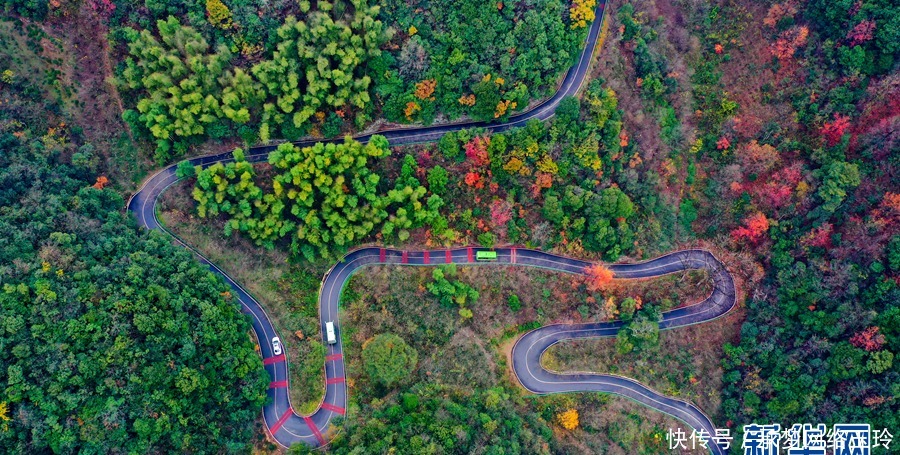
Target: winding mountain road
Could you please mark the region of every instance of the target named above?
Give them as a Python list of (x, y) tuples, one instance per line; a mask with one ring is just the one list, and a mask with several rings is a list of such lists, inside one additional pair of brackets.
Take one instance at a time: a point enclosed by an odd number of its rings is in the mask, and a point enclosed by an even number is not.
[[(583, 274), (588, 262), (523, 248), (498, 248), (496, 262), (476, 262), (474, 257), (481, 248), (474, 247), (414, 252), (380, 248), (363, 248), (350, 252), (324, 276), (319, 295), (320, 322), (324, 343), (325, 322), (333, 322), (338, 335), (336, 344), (328, 345), (325, 367), (325, 397), (318, 409), (307, 417), (293, 412), (288, 393), (289, 379), (287, 359), (284, 354), (275, 355), (270, 339), (277, 336), (270, 318), (260, 304), (225, 272), (167, 230), (158, 220), (156, 204), (161, 194), (178, 180), (174, 163), (154, 174), (128, 202), (128, 210), (134, 213), (140, 225), (168, 233), (181, 245), (194, 251), (203, 263), (220, 276), (233, 288), (242, 306), (242, 311), (250, 316), (252, 327), (259, 341), (264, 365), (272, 380), (268, 392), (269, 399), (263, 409), (264, 421), (272, 437), (284, 447), (300, 442), (316, 447), (327, 444), (326, 435), (333, 418), (346, 412), (348, 397), (340, 322), (338, 316), (340, 292), (355, 271), (368, 265), (391, 264), (421, 266), (431, 266), (449, 263), (479, 265), (512, 265), (538, 267), (571, 274)], [(693, 428), (715, 434), (715, 428), (710, 419), (696, 407), (686, 402), (662, 395), (631, 379), (612, 375), (594, 374), (563, 375), (545, 370), (540, 364), (541, 354), (555, 343), (569, 339), (614, 336), (623, 323), (617, 322), (545, 326), (527, 333), (516, 342), (512, 352), (514, 372), (524, 388), (537, 394), (593, 391), (613, 393), (631, 398), (647, 406), (678, 418)], [(648, 278), (694, 269), (707, 270), (714, 285), (712, 294), (701, 302), (664, 313), (659, 327), (667, 329), (709, 321), (725, 314), (736, 304), (734, 281), (726, 269), (710, 252), (687, 249), (642, 263), (608, 265), (616, 278)], [(522, 126), (531, 119), (549, 120), (562, 98), (576, 94), (587, 73), (602, 25), (605, 1), (597, 6), (597, 19), (592, 23), (582, 52), (577, 63), (569, 69), (555, 94), (533, 109), (513, 116), (506, 123), (494, 124), (476, 122), (392, 130), (375, 133), (386, 137), (392, 145), (434, 141), (446, 133), (479, 126), (495, 133)], [(191, 164), (205, 167), (218, 162), (230, 162), (233, 158), (231, 152), (190, 159)], [(263, 162), (276, 146), (252, 147), (245, 155), (250, 162)], [(714, 454), (725, 454), (723, 449), (711, 442), (710, 449)], [(354, 138), (361, 142), (367, 142), (372, 135), (366, 134)], [(303, 141), (298, 146), (310, 145), (316, 141)]]

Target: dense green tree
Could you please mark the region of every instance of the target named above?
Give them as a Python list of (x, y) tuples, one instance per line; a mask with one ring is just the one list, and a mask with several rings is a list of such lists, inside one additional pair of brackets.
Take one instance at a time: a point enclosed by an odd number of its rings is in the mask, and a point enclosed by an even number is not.
[[(225, 234), (237, 231), (246, 233), (260, 245), (271, 248), (277, 240), (292, 233), (292, 251), (309, 259), (334, 256), (372, 234), (380, 233), (386, 241), (395, 238), (404, 241), (410, 236), (409, 230), (431, 224), (440, 217), (439, 211), (444, 204), (443, 198), (435, 194), (427, 196), (428, 191), (415, 176), (416, 162), (409, 155), (393, 189), (384, 190), (380, 187), (381, 177), (371, 169), (374, 162), (389, 155), (390, 150), (384, 137), (375, 135), (364, 145), (347, 137), (344, 143), (320, 143), (302, 148), (289, 143), (282, 144), (269, 155), (269, 162), (277, 172), (271, 181), (258, 186), (254, 169), (240, 149), (235, 151), (235, 161), (224, 165), (217, 163), (205, 169), (197, 168), (194, 198), (198, 203), (198, 213), (201, 217), (225, 215)], [(178, 174), (188, 176), (188, 171), (183, 168)]]
[(366, 374), (376, 383), (388, 388), (392, 388), (408, 377), (415, 368), (418, 361), (418, 353), (398, 336), (393, 334), (379, 334), (363, 343), (362, 356), (363, 364)]
[(254, 167), (246, 160), (244, 152), (240, 149), (236, 149), (233, 154), (235, 160), (226, 164), (216, 163), (202, 170), (199, 166), (195, 169), (196, 181), (192, 196), (197, 203), (198, 214), (202, 217), (214, 217), (220, 214), (228, 215), (228, 220), (225, 225), (225, 234), (230, 236), (233, 231), (245, 232), (259, 245), (273, 248), (275, 241), (283, 237), (295, 229), (295, 222), (284, 216), (285, 202), (273, 194), (264, 194), (263, 190), (256, 185)]
[(137, 228), (132, 215), (123, 213), (124, 199), (110, 188), (94, 188), (98, 171), (89, 144), (61, 141), (49, 148), (38, 141), (19, 141), (12, 133), (21, 129), (33, 135), (50, 137), (62, 121), (52, 116), (61, 110), (49, 99), (23, 99), (16, 87), (0, 86), (0, 95), (12, 109), (0, 111), (0, 217), (0, 359), (0, 380), (11, 419), (0, 432), (0, 446), (7, 453), (211, 453), (248, 451), (269, 380), (249, 335), (250, 323), (241, 312), (230, 287), (195, 260), (189, 251), (174, 246), (169, 237)]
[(309, 258), (320, 256), (329, 257), (334, 253), (334, 248), (347, 248), (369, 234), (389, 216), (387, 209), (391, 202), (379, 196), (377, 188), (380, 178), (367, 167), (369, 160), (377, 160), (390, 154), (387, 142), (382, 136), (373, 136), (365, 146), (349, 138), (340, 144), (318, 144), (302, 148), (289, 144), (280, 145), (269, 157), (269, 163), (281, 173), (276, 175), (273, 184), (275, 198), (285, 198), (288, 211), (297, 221), (297, 227), (292, 246), (293, 250)]
[(834, 212), (846, 198), (848, 192), (860, 184), (860, 173), (856, 164), (848, 163), (839, 161), (835, 161), (822, 168), (820, 173), (822, 178), (822, 182), (817, 194), (822, 200), (822, 210), (828, 213)]
[(608, 259), (613, 260), (630, 249), (633, 235), (627, 221), (635, 212), (634, 205), (628, 196), (616, 187), (606, 188), (597, 193), (574, 186), (567, 186), (561, 195), (557, 193), (548, 194), (545, 199), (542, 212), (545, 217), (561, 229), (567, 232), (570, 238), (581, 239), (586, 250), (603, 252)]
[[(868, 73), (879, 73), (889, 71), (900, 54), (900, 6), (889, 0), (874, 0), (865, 2), (857, 6), (852, 0), (827, 1), (823, 0), (810, 0), (805, 12), (815, 26), (821, 30), (825, 36), (834, 41), (849, 39), (863, 45), (849, 47), (845, 46), (840, 48), (841, 51), (851, 51), (860, 54), (860, 58), (870, 61), (872, 65), (860, 66), (841, 58), (840, 64), (849, 65)], [(872, 30), (867, 33), (855, 32), (859, 28)], [(865, 27), (858, 27), (861, 23)]]
[(391, 31), (375, 18), (381, 7), (368, 5), (368, 0), (351, 0), (340, 11), (328, 2), (318, 2), (319, 7), (301, 21), (290, 15), (277, 31), (280, 42), (272, 58), (255, 65), (252, 71), (275, 101), (265, 103), (260, 136), (263, 141), (270, 139), (272, 126), (289, 120), (296, 128), (302, 128), (318, 111), (345, 109), (347, 114), (352, 109), (362, 110), (370, 106), (372, 99), (370, 94), (372, 79), (367, 70), (367, 62), (380, 56), (382, 43), (390, 37)]
[(469, 285), (458, 280), (451, 281), (447, 278), (455, 278), (457, 271), (455, 265), (451, 265), (435, 269), (432, 273), (433, 282), (427, 284), (427, 288), (432, 295), (436, 296), (443, 305), (451, 307), (456, 306), (463, 308), (470, 304), (474, 303), (479, 298), (479, 292)]
[[(651, 305), (647, 305), (635, 314), (634, 312), (634, 303), (633, 300), (627, 304), (623, 301), (623, 305), (630, 307), (625, 310), (630, 312), (629, 317), (622, 317), (628, 322), (618, 331), (616, 342), (616, 346), (617, 352), (621, 355), (627, 354), (633, 351), (638, 352), (652, 350), (658, 346), (659, 334), (660, 330), (659, 325), (661, 318), (661, 314), (655, 306)], [(632, 318), (630, 314), (634, 314)]]
[(157, 22), (159, 40), (147, 30), (124, 29), (131, 58), (126, 58), (121, 80), (124, 87), (141, 92), (141, 96), (137, 103), (138, 116), (126, 115), (127, 119), (134, 118), (157, 142), (156, 159), (161, 163), (182, 153), (186, 140), (204, 135), (209, 127), (226, 115), (222, 105), (223, 83), (230, 88), (225, 110), (234, 121), (241, 123), (249, 120), (246, 107), (235, 109), (237, 103), (252, 101), (258, 94), (243, 74), (226, 72), (231, 55), (227, 48), (220, 46), (214, 53), (205, 39), (194, 28), (183, 26), (174, 16)]
[(439, 195), (445, 194), (449, 180), (449, 175), (445, 168), (438, 165), (428, 171), (427, 179), (429, 190), (433, 193)]

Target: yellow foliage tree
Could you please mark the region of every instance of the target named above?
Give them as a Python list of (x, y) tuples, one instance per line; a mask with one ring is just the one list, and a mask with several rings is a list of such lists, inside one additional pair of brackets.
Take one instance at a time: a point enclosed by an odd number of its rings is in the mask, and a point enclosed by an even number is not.
[(220, 0), (207, 0), (206, 3), (207, 12), (210, 24), (221, 29), (229, 29), (233, 26), (232, 19), (232, 13), (228, 7)]
[(506, 114), (507, 110), (511, 108), (515, 109), (518, 103), (507, 100), (504, 101), (500, 101), (497, 105), (495, 111), (494, 118), (498, 118)]
[(3, 431), (8, 431), (8, 423), (11, 419), (8, 414), (9, 411), (7, 402), (0, 402), (0, 423), (2, 423), (2, 427)]
[(407, 119), (411, 121), (413, 120), (413, 116), (419, 111), (421, 111), (421, 107), (418, 103), (414, 102), (408, 102), (405, 109), (404, 113)]
[(473, 106), (476, 102), (476, 98), (474, 94), (470, 94), (470, 95), (460, 97), (458, 101), (459, 101), (460, 104), (467, 106)]
[(552, 175), (558, 174), (559, 170), (557, 163), (556, 164), (548, 154), (544, 154), (541, 158), (536, 164), (537, 169), (542, 172)]
[(503, 169), (512, 174), (518, 173), (523, 168), (524, 164), (522, 160), (516, 157), (512, 157), (503, 167)]
[(570, 12), (571, 26), (573, 29), (586, 27), (588, 23), (595, 19), (595, 14), (594, 10), (596, 5), (596, 0), (574, 0), (570, 8)]
[(606, 315), (609, 320), (614, 320), (619, 313), (618, 307), (613, 296), (610, 296), (605, 300), (603, 308)]
[(579, 417), (578, 413), (576, 409), (570, 409), (557, 415), (557, 419), (564, 428), (568, 430), (573, 430), (577, 428), (579, 424)]

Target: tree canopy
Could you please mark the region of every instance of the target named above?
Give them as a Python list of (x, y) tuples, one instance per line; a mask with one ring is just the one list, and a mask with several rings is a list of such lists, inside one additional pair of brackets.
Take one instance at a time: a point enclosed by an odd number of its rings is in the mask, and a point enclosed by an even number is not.
[(385, 387), (390, 388), (398, 384), (414, 370), (418, 361), (418, 353), (398, 336), (393, 334), (379, 334), (364, 343), (362, 353), (363, 365), (368, 376), (377, 383)]
[[(28, 99), (30, 91), (15, 85), (0, 85), (0, 91), (12, 108), (0, 113), (0, 227), (0, 382), (5, 386), (1, 398), (10, 418), (0, 433), (0, 445), (9, 453), (147, 453), (247, 451), (269, 380), (249, 335), (250, 326), (227, 285), (196, 261), (188, 251), (174, 246), (168, 237), (138, 229), (131, 215), (122, 212), (124, 201), (97, 172), (97, 157), (92, 145), (63, 139), (74, 132), (51, 115), (59, 108), (49, 100)], [(15, 132), (47, 138), (43, 141), (22, 141)]]

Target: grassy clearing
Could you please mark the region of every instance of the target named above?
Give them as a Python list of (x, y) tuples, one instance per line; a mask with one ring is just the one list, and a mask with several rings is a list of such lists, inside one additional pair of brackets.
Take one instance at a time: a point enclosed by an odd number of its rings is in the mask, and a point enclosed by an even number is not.
[(546, 368), (561, 372), (591, 372), (616, 374), (635, 379), (664, 394), (693, 402), (711, 416), (715, 416), (721, 401), (720, 394), (723, 372), (719, 362), (723, 355), (723, 345), (727, 342), (735, 343), (739, 338), (740, 323), (743, 318), (742, 311), (734, 311), (722, 319), (694, 326), (660, 332), (658, 348), (622, 355), (616, 354), (615, 338), (573, 340), (562, 342), (550, 348), (542, 358), (542, 365)]
[[(604, 320), (605, 316), (599, 304), (584, 304), (590, 296), (578, 277), (543, 270), (501, 266), (481, 267), (458, 267), (457, 279), (479, 290), (479, 299), (468, 307), (474, 312), (471, 319), (462, 318), (455, 307), (444, 306), (426, 289), (433, 269), (387, 266), (370, 268), (354, 277), (345, 292), (343, 304), (345, 350), (351, 387), (352, 409), (361, 414), (349, 417), (361, 422), (371, 413), (388, 406), (392, 396), (422, 383), (447, 385), (465, 390), (481, 390), (500, 386), (512, 393), (519, 415), (538, 414), (552, 427), (557, 453), (667, 453), (666, 430), (681, 427), (690, 433), (685, 424), (623, 398), (598, 394), (565, 394), (539, 397), (527, 394), (513, 383), (504, 351), (511, 336), (529, 325)], [(733, 333), (737, 328), (736, 319), (726, 318), (716, 323), (664, 333), (656, 355), (664, 359), (673, 359), (671, 371), (688, 370), (696, 377), (704, 376), (702, 384), (705, 400), (694, 400), (712, 414), (719, 408), (715, 386), (721, 379), (719, 368), (721, 341), (712, 339), (710, 348), (699, 355), (693, 352), (681, 353), (681, 345), (670, 340), (676, 335), (679, 341), (708, 338), (707, 332)], [(360, 356), (362, 344), (374, 335), (387, 332), (397, 334), (419, 352), (419, 365), (405, 384), (389, 394), (371, 385), (363, 373)], [(613, 288), (594, 297), (599, 303), (608, 296), (642, 296), (647, 301), (671, 300), (693, 304), (711, 291), (703, 272), (674, 275), (653, 280), (617, 282)], [(596, 365), (613, 364), (609, 357), (616, 351), (611, 344), (594, 346), (567, 354), (565, 361), (579, 369), (596, 370)], [(663, 370), (648, 373), (635, 366), (628, 372), (619, 372), (654, 385), (672, 381)], [(575, 431), (564, 430), (556, 420), (556, 414), (571, 408), (579, 411), (581, 424)], [(521, 308), (512, 310), (508, 299), (513, 293), (519, 297)]]
[(255, 246), (240, 236), (225, 237), (222, 233), (222, 226), (220, 222), (198, 219), (192, 215), (191, 184), (182, 182), (174, 186), (162, 196), (160, 203), (160, 216), (167, 228), (194, 247), (236, 280), (264, 306), (285, 346), (290, 364), (291, 401), (297, 411), (303, 413), (313, 411), (321, 400), (324, 391), (322, 387), (325, 349), (319, 341), (321, 337), (318, 321), (317, 295), (321, 277), (327, 269), (326, 265), (317, 266), (289, 264), (286, 253), (278, 250), (269, 251)]

